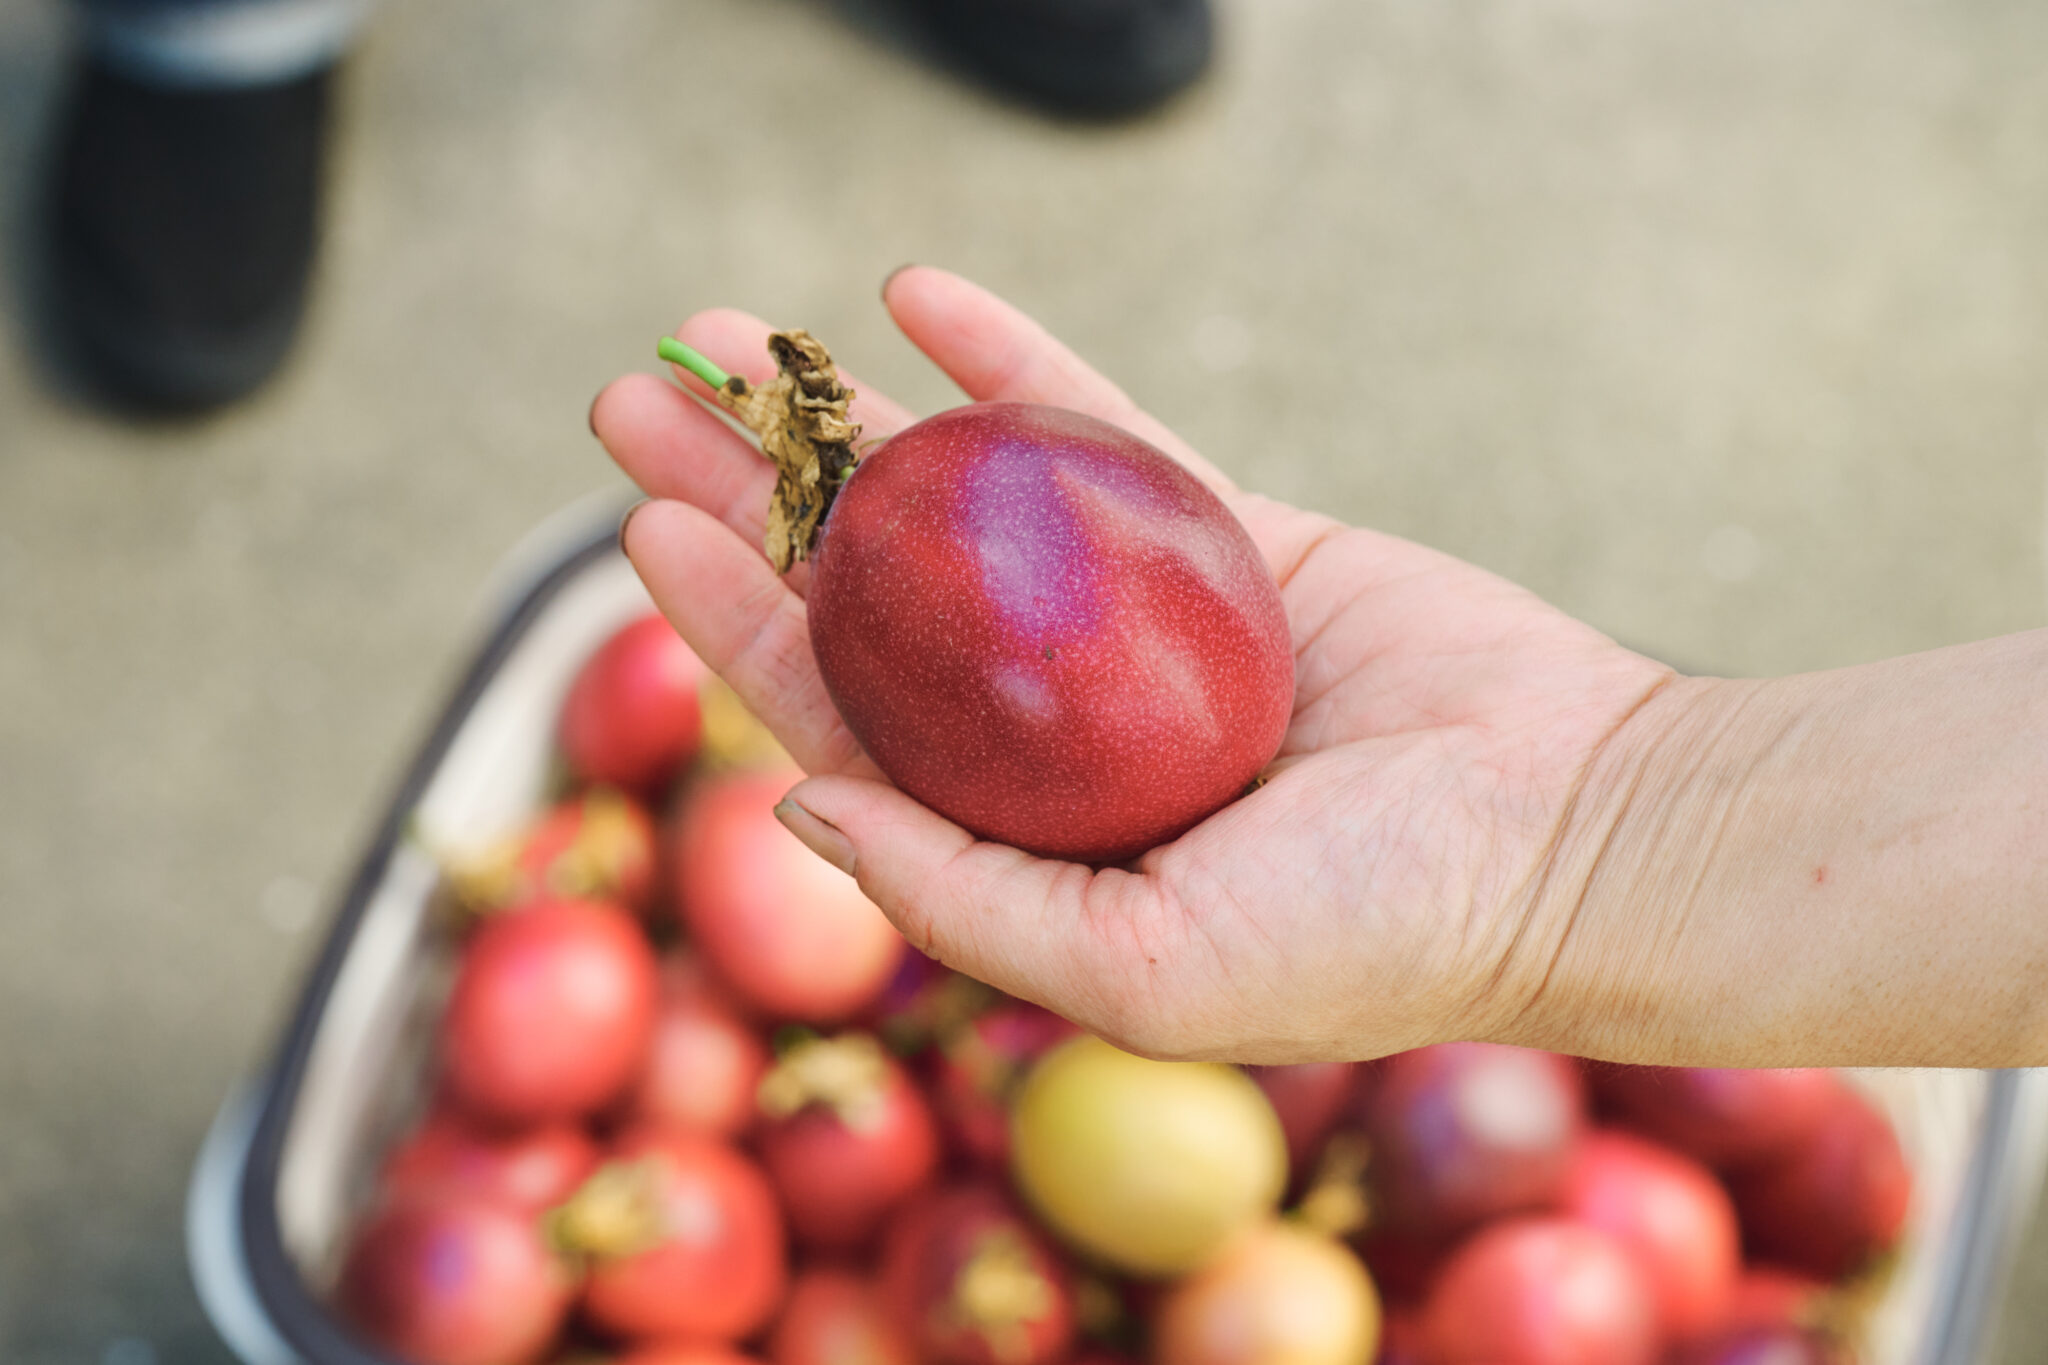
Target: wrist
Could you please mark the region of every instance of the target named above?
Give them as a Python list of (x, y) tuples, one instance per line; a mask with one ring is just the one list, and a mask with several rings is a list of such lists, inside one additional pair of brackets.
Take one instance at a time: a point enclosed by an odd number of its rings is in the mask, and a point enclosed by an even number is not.
[(1731, 1066), (1837, 1065), (2010, 1066), (2048, 1063), (2048, 746), (2048, 631), (1829, 672), (1762, 682), (1676, 679), (1626, 720), (1593, 755), (1530, 898), (1489, 1037), (1616, 1060)]
[(1579, 772), (1556, 830), (1521, 901), (1521, 932), (1504, 967), (1489, 1036), (1527, 1046), (1625, 1060), (1684, 1060), (1693, 1050), (1702, 1018), (1724, 986), (1708, 971), (1702, 938), (1729, 930), (1745, 910), (1725, 899), (1722, 872), (1731, 830), (1745, 826), (1764, 759), (1798, 723), (1799, 701), (1777, 682), (1675, 677), (1646, 698), (1605, 737)]

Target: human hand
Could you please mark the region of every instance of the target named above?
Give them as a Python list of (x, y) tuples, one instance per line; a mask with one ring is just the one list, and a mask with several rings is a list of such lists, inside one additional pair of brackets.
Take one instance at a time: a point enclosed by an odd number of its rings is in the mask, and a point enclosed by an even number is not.
[[(1273, 1062), (1362, 1057), (1449, 1038), (1550, 1041), (1535, 1011), (1573, 1008), (1552, 977), (1584, 895), (1580, 859), (1562, 859), (1595, 755), (1673, 676), (1503, 580), (1438, 552), (1244, 492), (1022, 314), (958, 276), (916, 267), (891, 278), (884, 299), (901, 328), (973, 399), (1046, 403), (1090, 413), (1139, 435), (1208, 481), (1253, 536), (1281, 588), (1296, 652), (1296, 710), (1266, 784), (1127, 868), (1089, 869), (982, 842), (893, 788), (862, 753), (834, 710), (812, 659), (804, 610), (805, 566), (778, 579), (759, 548), (774, 473), (754, 449), (694, 396), (708, 393), (695, 377), (625, 376), (598, 395), (591, 424), (613, 457), (652, 499), (629, 519), (625, 548), (660, 608), (810, 773), (780, 812), (807, 844), (851, 873), (913, 943), (958, 970), (1049, 1007), (1120, 1045), (1155, 1056)], [(722, 309), (690, 318), (678, 338), (751, 382), (772, 377), (764, 322)], [(893, 434), (913, 416), (848, 375), (864, 440)]]

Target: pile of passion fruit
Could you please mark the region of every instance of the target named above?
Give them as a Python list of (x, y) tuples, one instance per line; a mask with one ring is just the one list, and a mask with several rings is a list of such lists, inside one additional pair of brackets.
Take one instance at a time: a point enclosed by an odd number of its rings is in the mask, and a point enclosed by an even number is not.
[(453, 976), (420, 1115), (394, 1140), (348, 1236), (332, 1303), (368, 1344), (421, 1365), (1368, 1365), (1838, 1365), (1853, 1358), (1855, 1325), (1902, 1233), (1912, 1180), (1892, 1128), (1858, 1091), (1833, 1072), (1636, 1069), (1475, 1042), (1435, 1046), (1366, 1063), (1254, 1068), (1144, 1061), (910, 951), (852, 880), (803, 849), (772, 813), (798, 773), (657, 615), (619, 630), (583, 664), (559, 718), (561, 800), (502, 846), (449, 860)]

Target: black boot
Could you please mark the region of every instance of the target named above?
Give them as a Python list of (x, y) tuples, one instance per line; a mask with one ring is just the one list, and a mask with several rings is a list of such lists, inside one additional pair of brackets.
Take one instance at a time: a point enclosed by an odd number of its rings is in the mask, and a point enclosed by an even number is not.
[(1198, 78), (1208, 65), (1214, 45), (1214, 22), (1209, 0), (907, 0), (930, 34), (964, 66), (1005, 90), (1064, 114), (1105, 117), (1136, 113), (1160, 103)]
[(280, 83), (218, 88), (152, 84), (90, 55), (79, 64), (59, 123), (47, 209), (48, 304), (85, 375), (118, 402), (140, 408), (194, 410), (222, 405), (251, 392), (276, 370), (288, 351), (303, 312), (315, 247), (332, 66)]

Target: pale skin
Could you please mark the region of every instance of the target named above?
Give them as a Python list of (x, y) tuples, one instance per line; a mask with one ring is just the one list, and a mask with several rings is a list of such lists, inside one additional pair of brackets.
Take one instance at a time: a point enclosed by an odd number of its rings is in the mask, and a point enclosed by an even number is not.
[[(981, 841), (890, 786), (840, 722), (813, 664), (804, 612), (805, 568), (778, 579), (759, 548), (773, 474), (757, 452), (708, 408), (694, 376), (626, 375), (598, 395), (591, 426), (649, 498), (622, 535), (638, 574), (684, 637), (774, 731), (808, 774), (777, 813), (812, 850), (850, 872), (913, 943), (942, 961), (1148, 1055), (1274, 1063), (1368, 1057), (1436, 1041), (1482, 1038), (1628, 1061), (1723, 1065), (2043, 1065), (2048, 1048), (2048, 630), (1837, 671), (1762, 682), (1680, 677), (1493, 575), (1427, 548), (1244, 492), (1028, 318), (962, 278), (921, 266), (892, 276), (884, 300), (900, 328), (973, 399), (1039, 402), (1080, 410), (1126, 427), (1214, 486), (1253, 537), (1280, 584), (1294, 639), (1297, 693), (1292, 723), (1265, 785), (1127, 868), (1089, 869)], [(693, 316), (676, 335), (733, 373), (769, 378), (765, 323), (719, 309)], [(865, 440), (900, 431), (914, 416), (849, 375)]]

